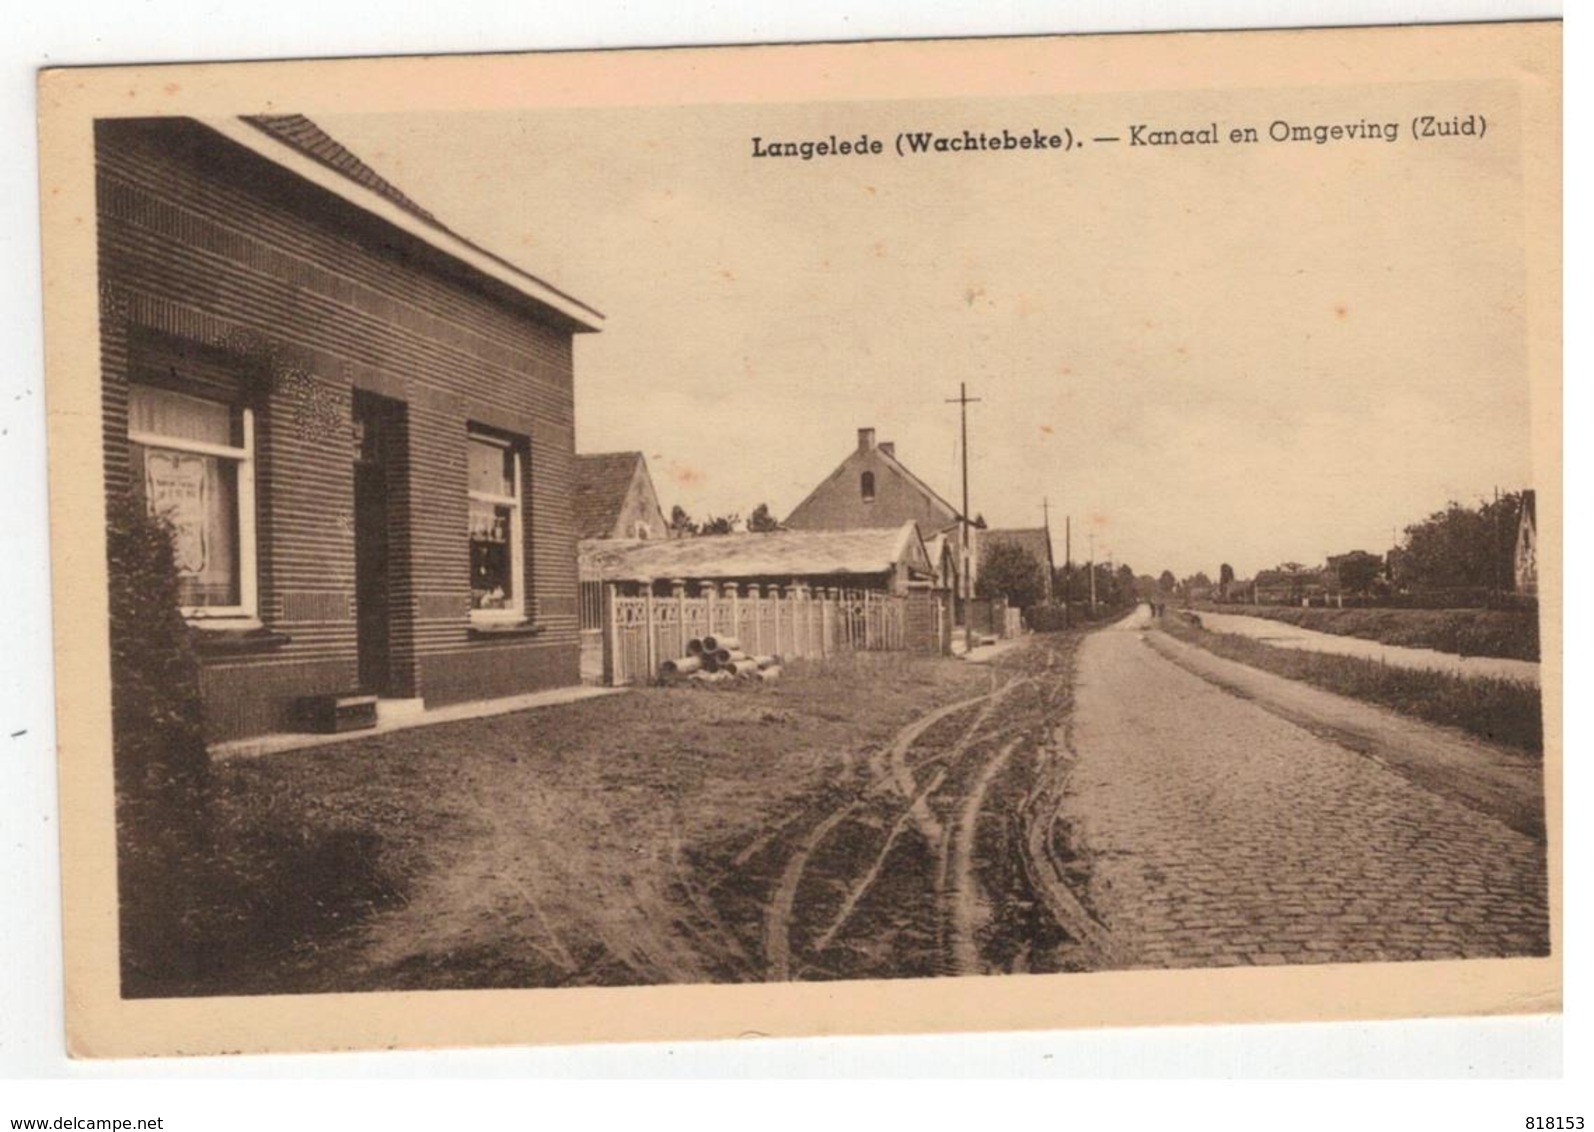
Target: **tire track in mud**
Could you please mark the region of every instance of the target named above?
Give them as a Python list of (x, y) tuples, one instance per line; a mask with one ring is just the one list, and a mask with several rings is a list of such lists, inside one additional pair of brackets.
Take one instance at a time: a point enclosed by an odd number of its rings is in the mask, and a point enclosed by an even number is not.
[(845, 924), (879, 876), (893, 848), (913, 817), (915, 809), (922, 800), (939, 788), (945, 779), (946, 773), (943, 767), (933, 774), (930, 782), (901, 813), (893, 824), (881, 849), (863, 876), (849, 892), (831, 923), (812, 944), (814, 951), (824, 951)]
[(785, 981), (791, 978), (791, 958), (790, 935), (792, 914), (795, 906), (797, 891), (810, 858), (828, 834), (859, 807), (860, 802), (854, 801), (835, 810), (812, 829), (795, 854), (788, 860), (768, 904), (765, 922), (764, 947), (769, 980)]
[(992, 782), (1005, 766), (1020, 740), (1013, 739), (986, 762), (965, 798), (956, 823), (951, 827), (942, 853), (943, 861), (950, 857), (950, 884), (942, 893), (945, 904), (942, 916), (951, 929), (950, 957), (953, 974), (981, 974), (984, 970), (975, 936), (980, 915), (981, 887), (975, 875), (974, 858), (976, 834), (986, 793)]
[[(1056, 824), (1065, 800), (1065, 794), (1060, 784), (1065, 780), (1066, 771), (1050, 778), (1043, 772), (1037, 774), (1037, 787), (1020, 809), (1024, 833), (1022, 863), (1031, 886), (1057, 924), (1079, 943), (1083, 963), (1092, 969), (1109, 968), (1117, 964), (1117, 951), (1108, 931), (1082, 903), (1067, 879), (1069, 861), (1058, 851)], [(1054, 750), (1047, 750), (1047, 763), (1059, 761)]]
[[(874, 790), (894, 790), (909, 799), (861, 879), (850, 888), (829, 924), (808, 947), (813, 954), (825, 951), (873, 885), (910, 820), (925, 838), (938, 846), (938, 856), (945, 858), (948, 833), (927, 802), (947, 776), (944, 765), (931, 773), (929, 786), (921, 789), (916, 771), (936, 763), (953, 764), (975, 744), (999, 701), (1018, 688), (1033, 683), (1033, 678), (1015, 677), (989, 692), (928, 711), (907, 724), (870, 758)], [(866, 799), (854, 799), (821, 820), (785, 865), (766, 912), (765, 951), (771, 980), (791, 979), (791, 922), (798, 891), (812, 858), (826, 836), (865, 805)], [(947, 751), (928, 755), (911, 764), (907, 755), (936, 725), (976, 706), (980, 709), (961, 736)], [(737, 856), (745, 861), (747, 850)]]
[[(1034, 956), (1045, 970), (1100, 964), (1111, 951), (1105, 933), (1070, 890), (1068, 870), (1051, 843), (1069, 764), (1052, 751), (1071, 708), (1072, 642), (1036, 641), (1012, 654), (992, 675), (999, 687), (917, 715), (869, 757), (870, 780), (790, 815), (735, 856), (738, 867), (762, 858), (774, 862), (770, 887), (761, 904), (761, 943), (767, 979), (873, 977), (913, 974), (969, 974), (1029, 969)], [(972, 710), (973, 716), (951, 733), (951, 720)]]

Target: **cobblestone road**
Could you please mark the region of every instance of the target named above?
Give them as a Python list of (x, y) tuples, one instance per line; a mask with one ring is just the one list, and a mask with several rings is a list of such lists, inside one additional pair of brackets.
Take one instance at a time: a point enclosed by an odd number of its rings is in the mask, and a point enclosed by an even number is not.
[(1508, 956), (1548, 953), (1548, 924), (1544, 850), (1540, 842), (1475, 809), (1423, 789), (1369, 757), (1322, 739), (1181, 669), (1147, 647), (1132, 623), (1087, 637), (1079, 657), (1071, 795), (1065, 810), (1075, 850), (1090, 862), (1089, 903), (1115, 942), (1122, 966), (1176, 967)]

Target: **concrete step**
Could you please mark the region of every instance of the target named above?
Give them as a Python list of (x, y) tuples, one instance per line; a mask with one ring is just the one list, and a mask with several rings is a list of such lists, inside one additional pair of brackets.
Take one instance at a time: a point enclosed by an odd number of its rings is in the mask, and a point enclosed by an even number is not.
[(376, 706), (378, 727), (397, 724), (420, 717), (424, 712), (424, 700), (420, 698), (380, 698)]

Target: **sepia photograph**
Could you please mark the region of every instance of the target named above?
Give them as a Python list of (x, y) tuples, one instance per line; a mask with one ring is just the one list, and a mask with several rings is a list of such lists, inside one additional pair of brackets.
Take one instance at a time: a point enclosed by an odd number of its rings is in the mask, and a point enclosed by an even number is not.
[(816, 46), (46, 72), (41, 81), (45, 241), (58, 686), (88, 672), (104, 694), (59, 702), (69, 985), (82, 1054), (1223, 1020), (1414, 1016), (1560, 1008), (1559, 24), (1543, 24)]

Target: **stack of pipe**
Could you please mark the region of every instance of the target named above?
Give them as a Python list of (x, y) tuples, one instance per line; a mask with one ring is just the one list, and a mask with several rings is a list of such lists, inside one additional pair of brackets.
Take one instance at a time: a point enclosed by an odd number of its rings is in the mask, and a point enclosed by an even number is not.
[(703, 686), (711, 686), (732, 681), (734, 677), (731, 673), (722, 670), (716, 671), (703, 670), (694, 673), (688, 678), (694, 685)]
[(779, 656), (757, 656), (735, 661), (728, 668), (740, 679), (759, 681), (771, 681), (779, 678), (781, 671), (781, 662)]
[(699, 671), (703, 668), (702, 656), (696, 655), (687, 656), (664, 661), (660, 667), (661, 678), (666, 681), (690, 675)]
[(659, 683), (669, 685), (690, 681), (696, 686), (711, 686), (733, 680), (757, 681), (773, 681), (781, 676), (783, 659), (774, 655), (751, 656), (741, 650), (738, 639), (709, 637), (688, 641), (688, 655), (664, 661), (660, 666)]

